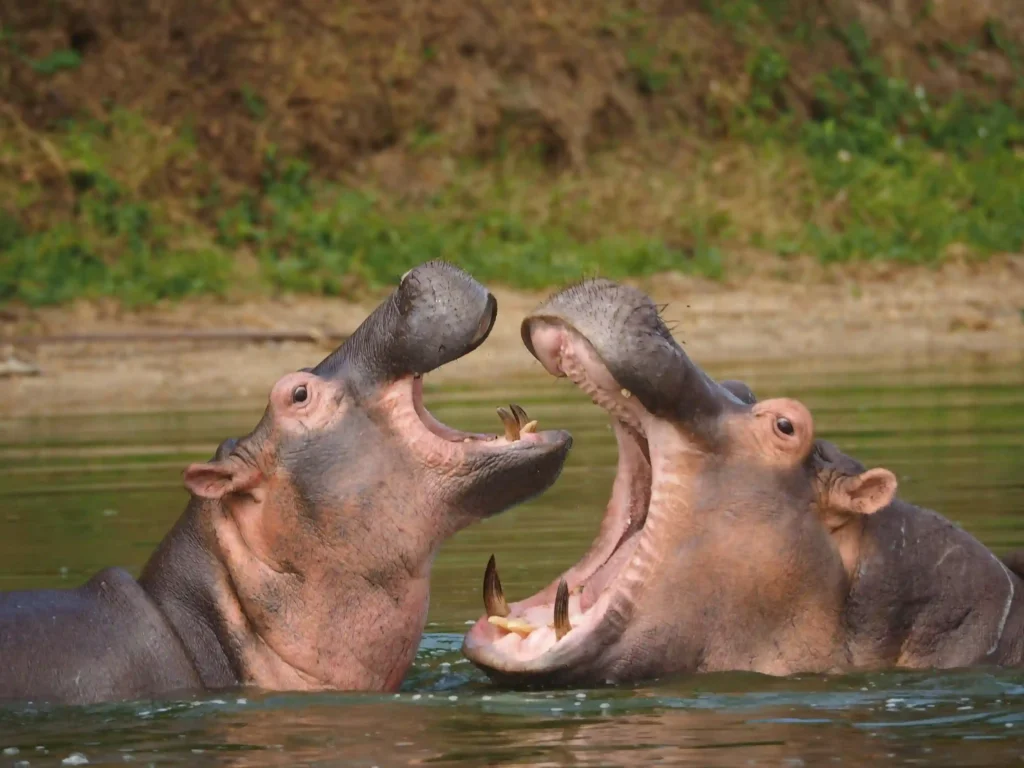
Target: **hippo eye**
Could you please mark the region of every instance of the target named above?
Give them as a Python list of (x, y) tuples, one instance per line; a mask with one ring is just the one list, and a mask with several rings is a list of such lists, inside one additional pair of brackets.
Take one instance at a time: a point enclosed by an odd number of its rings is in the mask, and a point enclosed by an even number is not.
[(307, 387), (304, 385), (298, 385), (293, 391), (292, 395), (294, 403), (302, 403), (306, 401), (308, 396)]
[(782, 433), (789, 436), (794, 435), (795, 431), (793, 424), (788, 418), (780, 417), (776, 421), (776, 428)]

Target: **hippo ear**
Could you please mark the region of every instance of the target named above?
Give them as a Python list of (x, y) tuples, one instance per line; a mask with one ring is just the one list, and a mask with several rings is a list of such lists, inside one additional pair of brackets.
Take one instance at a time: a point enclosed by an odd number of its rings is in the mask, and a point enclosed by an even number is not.
[(184, 472), (184, 482), (187, 489), (196, 496), (206, 499), (216, 500), (230, 494), (248, 491), (257, 486), (261, 478), (259, 470), (229, 458), (206, 463), (191, 464)]
[(832, 484), (828, 492), (828, 506), (833, 510), (855, 515), (871, 515), (889, 505), (895, 496), (898, 484), (895, 475), (887, 469), (877, 468), (842, 477)]
[(747, 405), (753, 405), (757, 403), (757, 398), (750, 387), (742, 381), (736, 380), (724, 380), (720, 382), (720, 386), (738, 399), (743, 403)]

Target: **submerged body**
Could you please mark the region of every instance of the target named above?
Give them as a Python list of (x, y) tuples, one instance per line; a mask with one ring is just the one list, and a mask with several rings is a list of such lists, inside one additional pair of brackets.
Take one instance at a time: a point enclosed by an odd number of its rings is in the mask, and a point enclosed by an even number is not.
[(431, 564), (440, 545), (461, 528), (543, 491), (557, 478), (571, 443), (567, 433), (520, 428), (526, 412), (506, 423), (505, 436), (464, 433), (437, 422), (422, 404), (422, 375), (474, 350), (490, 333), (497, 309), (494, 297), (461, 270), (433, 262), (406, 273), (397, 289), (341, 347), (314, 368), (285, 376), (275, 384), (262, 420), (248, 436), (223, 442), (212, 461), (187, 467), (184, 481), (192, 496), (185, 512), (146, 565), (138, 582), (122, 570), (107, 569), (77, 589), (0, 593), (0, 699), (82, 703), (168, 695), (184, 691), (250, 685), (269, 690), (388, 690), (397, 688), (414, 657), (427, 615)]
[(742, 382), (715, 382), (694, 364), (668, 332), (651, 300), (634, 289), (598, 279), (559, 293), (523, 322), (523, 341), (550, 374), (567, 377), (610, 413), (619, 446), (619, 468), (599, 535), (585, 557), (541, 593), (507, 605), (493, 563), (485, 576), (486, 615), (466, 634), (464, 654), (495, 679), (514, 684), (575, 684), (634, 681), (679, 673), (743, 670), (776, 675), (899, 667), (922, 668), (1020, 664), (1024, 658), (1024, 587), (1019, 576), (970, 535), (937, 514), (896, 499), (896, 477), (886, 469), (868, 469), (815, 436), (812, 415), (800, 402), (783, 398), (759, 402)]
[(78, 589), (47, 590), (0, 593), (0, 652), (4, 658), (0, 677), (0, 699), (29, 700), (73, 703), (141, 698), (157, 691), (169, 692), (200, 688), (201, 680), (186, 648), (159, 606), (126, 571), (111, 568), (100, 572)]

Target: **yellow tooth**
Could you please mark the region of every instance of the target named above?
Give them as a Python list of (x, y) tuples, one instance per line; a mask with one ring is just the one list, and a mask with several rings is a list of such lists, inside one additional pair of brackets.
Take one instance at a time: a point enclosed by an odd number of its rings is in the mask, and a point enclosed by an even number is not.
[(625, 399), (629, 399), (632, 395), (632, 394), (628, 389), (624, 388), (621, 389), (621, 394)]
[(519, 433), (523, 434), (536, 433), (538, 426), (538, 420), (532, 420), (522, 426)]
[(525, 410), (520, 405), (512, 403), (509, 407), (510, 410), (515, 417), (520, 426), (524, 425), (530, 421), (530, 420)]
[(495, 556), (492, 554), (488, 562), (485, 572), (483, 584), (483, 599), (488, 617), (507, 617), (510, 612), (505, 598), (496, 566)]
[(561, 640), (572, 628), (569, 618), (569, 590), (566, 582), (563, 577), (560, 581), (556, 592), (556, 596), (554, 606), (554, 621), (553, 621), (556, 637), (556, 641)]
[(497, 616), (489, 616), (488, 622), (494, 625), (524, 637), (528, 636), (537, 628), (527, 622), (519, 619), (509, 619), (505, 617)]
[(519, 440), (520, 436), (520, 426), (518, 421), (511, 411), (505, 408), (499, 407), (497, 412), (503, 424), (506, 439), (511, 442)]

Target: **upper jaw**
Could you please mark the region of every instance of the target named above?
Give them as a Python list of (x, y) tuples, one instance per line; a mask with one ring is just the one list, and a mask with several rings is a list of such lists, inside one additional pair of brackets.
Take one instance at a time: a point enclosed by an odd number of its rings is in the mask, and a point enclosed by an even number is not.
[(349, 387), (370, 398), (378, 388), (410, 375), (427, 373), (472, 352), (486, 340), (492, 330), (497, 314), (497, 301), (489, 291), (463, 270), (442, 262), (428, 262), (411, 270), (403, 276), (397, 289), (364, 320), (345, 342), (316, 366), (312, 371), (321, 377), (345, 379)]
[[(594, 365), (587, 366), (591, 385), (607, 391), (622, 389), (636, 400), (648, 415), (675, 423), (688, 430), (700, 433), (714, 429), (719, 416), (744, 407), (736, 397), (724, 389), (690, 359), (662, 320), (660, 308), (639, 290), (605, 280), (589, 281), (560, 292), (526, 318), (521, 325), (521, 335), (528, 349), (553, 376), (573, 375), (559, 359), (569, 338), (579, 350), (586, 350)], [(628, 422), (628, 416), (607, 402), (597, 402)]]
[(606, 362), (590, 340), (569, 321), (559, 316), (545, 315), (528, 317), (522, 325), (524, 339), (529, 338), (528, 349), (549, 373), (556, 377), (567, 377), (596, 403), (624, 424), (635, 430), (642, 436), (646, 435), (646, 421), (652, 416), (643, 403), (617, 381)]

